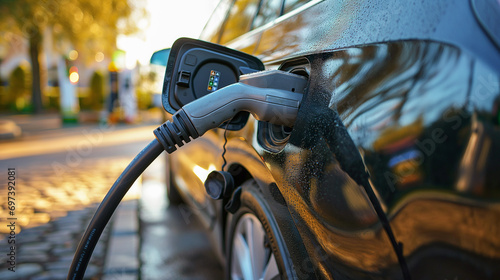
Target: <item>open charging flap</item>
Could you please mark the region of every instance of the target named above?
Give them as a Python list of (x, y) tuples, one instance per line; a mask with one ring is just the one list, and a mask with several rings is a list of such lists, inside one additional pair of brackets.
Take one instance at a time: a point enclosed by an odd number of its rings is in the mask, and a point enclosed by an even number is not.
[[(173, 114), (185, 105), (199, 98), (231, 84), (239, 82), (239, 75), (251, 73), (264, 70), (264, 65), (258, 58), (239, 51), (211, 43), (199, 40), (187, 38), (179, 38), (173, 45), (170, 51), (166, 67), (162, 96), (162, 103), (165, 110), (169, 113)], [(247, 123), (249, 112), (240, 112), (233, 118), (229, 124), (225, 123), (220, 126), (232, 130), (239, 130)]]

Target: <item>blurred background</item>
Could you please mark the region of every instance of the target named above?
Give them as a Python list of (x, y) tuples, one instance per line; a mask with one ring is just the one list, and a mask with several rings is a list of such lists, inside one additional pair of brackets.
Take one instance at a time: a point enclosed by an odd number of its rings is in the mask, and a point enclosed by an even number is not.
[[(0, 279), (65, 279), (77, 245), (98, 205), (121, 172), (133, 158), (154, 136), (152, 132), (165, 118), (161, 103), (161, 92), (165, 67), (148, 64), (154, 51), (170, 47), (179, 36), (197, 38), (218, 2), (203, 0), (0, 0), (0, 174), (0, 219)], [(100, 240), (86, 274), (87, 279), (221, 279), (220, 268), (196, 219), (185, 206), (169, 208), (165, 193), (165, 157), (160, 157), (136, 182), (117, 211)], [(16, 184), (15, 195), (8, 194), (7, 184), (13, 180)], [(7, 196), (15, 197), (14, 204), (8, 205)], [(8, 170), (15, 170), (15, 177), (7, 177)], [(10, 221), (15, 221), (15, 230), (7, 227)]]
[[(149, 65), (149, 58), (154, 51), (169, 47), (179, 37), (198, 37), (206, 21), (216, 5), (216, 1), (189, 0), (185, 1), (135, 0), (114, 0), (110, 1), (88, 0), (55, 0), (33, 1), (2, 0), (0, 6), (0, 108), (0, 114), (35, 114), (51, 112), (59, 112), (64, 122), (78, 122), (95, 121), (105, 117), (109, 121), (135, 122), (140, 115), (137, 111), (150, 109), (156, 105), (154, 94), (158, 94), (161, 87), (158, 83), (157, 70)], [(118, 100), (119, 104), (111, 104)]]

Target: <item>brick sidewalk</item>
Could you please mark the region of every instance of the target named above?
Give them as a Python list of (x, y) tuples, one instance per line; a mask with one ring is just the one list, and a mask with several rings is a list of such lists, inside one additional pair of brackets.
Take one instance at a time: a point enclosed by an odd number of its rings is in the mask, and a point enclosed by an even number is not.
[[(154, 137), (152, 131), (156, 126), (139, 125), (99, 130), (99, 126), (93, 125), (88, 127), (65, 128), (42, 132), (14, 141), (0, 142), (0, 170), (5, 170), (9, 167), (16, 167), (17, 177), (17, 210), (18, 226), (16, 236), (19, 245), (16, 250), (16, 273), (9, 271), (7, 263), (8, 236), (7, 227), (0, 227), (0, 280), (17, 279), (54, 280), (65, 279), (78, 243), (99, 204), (116, 179), (137, 153)], [(166, 279), (222, 279), (222, 269), (214, 254), (205, 231), (194, 216), (186, 222), (183, 216), (190, 210), (185, 206), (169, 208), (165, 193), (165, 158), (162, 154), (145, 172), (132, 192), (132, 196), (120, 204), (97, 246), (86, 273), (86, 279)], [(0, 203), (0, 219), (5, 223), (8, 216), (7, 203)], [(6, 185), (6, 176), (0, 176), (0, 184)], [(5, 189), (0, 188), (0, 197), (6, 197)], [(143, 208), (139, 216), (138, 208)], [(62, 169), (53, 168), (62, 165)]]
[[(16, 233), (16, 273), (8, 270), (7, 256), (4, 252), (10, 234), (7, 227), (0, 227), (0, 242), (1, 246), (0, 263), (0, 279), (33, 279), (37, 280), (46, 279), (65, 279), (74, 254), (82, 234), (100, 202), (114, 181), (129, 162), (128, 158), (115, 158), (106, 159), (86, 162), (77, 169), (73, 169), (60, 176), (56, 177), (49, 165), (39, 165), (18, 170), (16, 199), (18, 203), (16, 209), (17, 226)], [(100, 278), (104, 271), (104, 263), (106, 255), (106, 243), (110, 231), (105, 231), (95, 250), (86, 274), (89, 278), (94, 277)], [(7, 217), (6, 204), (1, 204), (0, 217)], [(29, 177), (21, 172), (29, 172)]]

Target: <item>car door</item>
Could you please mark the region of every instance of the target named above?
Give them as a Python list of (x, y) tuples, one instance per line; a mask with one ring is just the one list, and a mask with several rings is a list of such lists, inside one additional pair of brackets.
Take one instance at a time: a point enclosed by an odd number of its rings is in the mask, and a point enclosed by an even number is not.
[[(264, 31), (255, 54), (269, 65), (287, 70), (304, 68), (309, 76), (309, 89), (303, 100), (296, 123), (285, 144), (275, 151), (261, 150), (261, 155), (272, 173), (294, 219), (318, 275), (342, 279), (346, 278), (393, 279), (401, 278), (406, 266), (414, 279), (427, 279), (432, 276), (443, 279), (495, 279), (498, 274), (499, 230), (495, 221), (500, 220), (497, 171), (498, 135), (498, 117), (500, 56), (497, 47), (482, 30), (467, 3), (420, 1), (403, 6), (397, 1), (370, 1), (366, 3), (334, 1), (313, 2)], [(389, 231), (384, 227), (383, 215), (391, 222)], [(468, 39), (455, 35), (466, 28)], [(457, 17), (444, 17), (451, 8)], [(297, 271), (312, 269), (307, 263)], [(380, 213), (374, 210), (379, 203)]]

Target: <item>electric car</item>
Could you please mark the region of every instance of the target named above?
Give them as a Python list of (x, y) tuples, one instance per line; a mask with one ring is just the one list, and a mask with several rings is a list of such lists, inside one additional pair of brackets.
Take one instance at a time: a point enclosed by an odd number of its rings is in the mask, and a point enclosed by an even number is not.
[[(371, 0), (367, 1), (311, 0), (221, 0), (199, 38), (244, 52), (261, 60), (267, 69), (277, 69), (305, 77), (308, 83), (294, 125), (289, 127), (262, 122), (247, 114), (227, 126), (213, 129), (169, 156), (169, 198), (172, 204), (184, 203), (198, 215), (210, 232), (229, 279), (500, 279), (500, 2), (496, 0)], [(211, 171), (227, 171), (231, 176), (239, 194), (216, 200), (207, 195), (204, 185)]]

